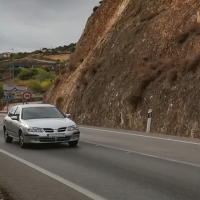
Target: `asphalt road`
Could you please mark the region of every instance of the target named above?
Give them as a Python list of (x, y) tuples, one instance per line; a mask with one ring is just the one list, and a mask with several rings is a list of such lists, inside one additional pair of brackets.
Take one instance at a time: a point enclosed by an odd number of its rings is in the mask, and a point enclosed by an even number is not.
[[(14, 196), (16, 200), (49, 200), (53, 199), (60, 200), (68, 199), (78, 200), (97, 199), (126, 200), (200, 200), (200, 141), (198, 140), (168, 136), (110, 129), (101, 129), (93, 127), (81, 127), (81, 140), (77, 148), (70, 148), (67, 144), (57, 145), (43, 145), (31, 146), (27, 149), (21, 149), (17, 141), (15, 141), (11, 144), (5, 144), (2, 131), (0, 131), (0, 183), (7, 187)], [(2, 129), (0, 117), (0, 130)]]

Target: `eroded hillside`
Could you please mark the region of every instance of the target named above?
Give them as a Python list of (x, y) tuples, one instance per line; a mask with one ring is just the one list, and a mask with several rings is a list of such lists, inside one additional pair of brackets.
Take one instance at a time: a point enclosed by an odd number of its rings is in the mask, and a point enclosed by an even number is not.
[(88, 21), (74, 53), (72, 54), (66, 69), (62, 69), (60, 74), (53, 84), (46, 96), (45, 102), (52, 103), (56, 105), (65, 112), (71, 113), (72, 117), (78, 124), (82, 124), (120, 128), (145, 131), (146, 126), (147, 112), (150, 107), (153, 111), (152, 124), (152, 132), (157, 132), (161, 133), (193, 137), (200, 137), (200, 64), (200, 20), (197, 13), (200, 9), (200, 2), (195, 0), (104, 0), (98, 10), (92, 14)]

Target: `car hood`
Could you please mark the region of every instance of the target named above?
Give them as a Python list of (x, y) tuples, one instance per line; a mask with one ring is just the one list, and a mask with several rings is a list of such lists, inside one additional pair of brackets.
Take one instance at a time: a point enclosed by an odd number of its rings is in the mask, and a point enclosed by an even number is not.
[(22, 120), (22, 122), (26, 124), (30, 127), (44, 128), (48, 128), (57, 129), (62, 127), (66, 127), (70, 126), (75, 125), (75, 124), (76, 123), (71, 120), (67, 118), (62, 118), (64, 119), (60, 118), (58, 119), (56, 118), (46, 118), (42, 119), (36, 119)]

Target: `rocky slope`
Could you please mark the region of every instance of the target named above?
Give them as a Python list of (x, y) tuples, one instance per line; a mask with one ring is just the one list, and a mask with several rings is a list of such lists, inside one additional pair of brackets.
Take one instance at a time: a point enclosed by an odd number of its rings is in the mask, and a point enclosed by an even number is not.
[(200, 6), (199, 0), (104, 0), (100, 7), (89, 18), (84, 31), (78, 43), (75, 51), (72, 55), (66, 69), (63, 69), (46, 95), (45, 102), (51, 103), (56, 105), (63, 111), (71, 114), (73, 119), (79, 124), (83, 124), (145, 131), (146, 127), (147, 112), (150, 107), (153, 111), (152, 120), (152, 132), (157, 132), (161, 133), (200, 138), (200, 124), (199, 120), (200, 112), (200, 19), (199, 14)]

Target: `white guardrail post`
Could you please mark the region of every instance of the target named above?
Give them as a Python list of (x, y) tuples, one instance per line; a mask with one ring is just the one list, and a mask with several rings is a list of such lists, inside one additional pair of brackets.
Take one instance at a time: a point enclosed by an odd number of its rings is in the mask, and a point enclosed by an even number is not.
[(149, 109), (148, 112), (147, 118), (147, 122), (146, 133), (150, 133), (151, 125), (152, 109)]

